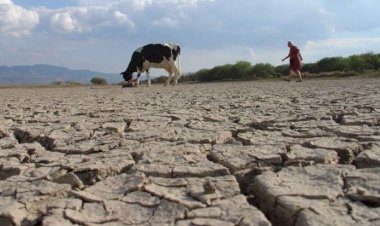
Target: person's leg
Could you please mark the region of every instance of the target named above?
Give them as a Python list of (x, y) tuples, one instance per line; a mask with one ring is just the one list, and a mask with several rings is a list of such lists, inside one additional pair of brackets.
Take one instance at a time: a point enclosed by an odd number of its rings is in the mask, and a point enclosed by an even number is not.
[(299, 78), (297, 81), (298, 82), (302, 82), (303, 81), (301, 72), (299, 71), (301, 70), (297, 70), (297, 72), (296, 72)]
[(291, 78), (294, 72), (291, 68), (289, 71), (289, 75), (284, 78), (284, 80), (290, 82), (291, 80)]

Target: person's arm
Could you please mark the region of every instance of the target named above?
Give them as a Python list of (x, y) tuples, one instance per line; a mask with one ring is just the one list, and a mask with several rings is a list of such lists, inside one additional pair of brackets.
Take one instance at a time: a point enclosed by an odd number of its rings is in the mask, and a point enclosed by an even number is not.
[(288, 55), (284, 58), (281, 60), (283, 61), (289, 58), (290, 56), (291, 58), (292, 52), (292, 48), (290, 48), (289, 51)]
[(301, 55), (298, 49), (294, 50), (290, 49), (288, 56), (281, 60), (283, 61), (290, 57), (296, 57), (297, 55), (299, 56), (301, 61), (303, 60)]
[(290, 53), (289, 55), (282, 59), (282, 61), (283, 61), (290, 57)]

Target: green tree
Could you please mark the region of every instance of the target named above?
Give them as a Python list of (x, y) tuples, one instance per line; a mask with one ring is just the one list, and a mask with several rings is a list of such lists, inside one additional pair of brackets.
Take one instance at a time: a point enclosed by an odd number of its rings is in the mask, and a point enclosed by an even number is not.
[[(316, 63), (305, 63), (307, 64), (303, 64), (301, 70), (303, 72), (315, 73), (319, 73), (318, 66)], [(287, 72), (288, 74), (289, 72), (289, 68)]]
[(273, 77), (276, 75), (276, 68), (270, 64), (266, 63), (267, 64), (261, 63), (257, 63), (259, 64), (256, 64), (252, 67), (251, 72), (254, 76), (260, 78), (260, 77), (264, 78), (268, 78)]
[(183, 74), (179, 79), (179, 82), (185, 82), (194, 81), (198, 81), (197, 74), (195, 73), (187, 73)]
[(278, 77), (286, 75), (290, 74), (289, 73), (289, 66), (284, 64), (285, 65), (280, 65), (275, 67), (276, 76)]
[(52, 85), (56, 85), (54, 86), (61, 85), (64, 83), (62, 81), (55, 81), (50, 84)]
[[(270, 64), (259, 63), (252, 66), (251, 63), (244, 61), (240, 61), (234, 64), (227, 64), (219, 66), (216, 66), (210, 69), (203, 69), (193, 73), (189, 73), (181, 77), (183, 81), (199, 81), (204, 82), (226, 80), (247, 80), (257, 78), (263, 78), (278, 77), (282, 75), (288, 75), (289, 71), (289, 64), (280, 65), (275, 67)], [(344, 72), (342, 73), (325, 73), (327, 76), (335, 74), (346, 75), (346, 76), (356, 74), (356, 72), (362, 72), (366, 70), (376, 71), (380, 71), (380, 54), (375, 54), (370, 52), (362, 55), (353, 55), (349, 57), (330, 57), (324, 58), (315, 63), (309, 63), (302, 65), (302, 72), (308, 72), (314, 74), (318, 74), (326, 72)]]
[(107, 81), (103, 78), (99, 77), (95, 77), (93, 78), (92, 78), (90, 82), (92, 83), (90, 84), (97, 85), (106, 85), (107, 83)]
[(70, 86), (74, 86), (83, 85), (81, 83), (74, 80), (71, 80), (67, 81), (63, 84)]
[(367, 70), (379, 70), (380, 68), (380, 54), (377, 55), (372, 52), (368, 52), (370, 53), (363, 54), (362, 53), (361, 58), (363, 58), (364, 64), (364, 69)]
[(158, 77), (157, 77), (151, 80), (152, 83), (165, 83), (168, 78), (167, 76), (160, 76)]
[(231, 65), (227, 64), (226, 65), (218, 66), (215, 67), (210, 70), (207, 74), (207, 81), (225, 80), (228, 75), (228, 71), (230, 70)]
[(317, 73), (322, 72), (342, 71), (344, 71), (348, 69), (348, 65), (346, 60), (342, 57), (332, 57), (328, 58), (324, 58), (318, 61), (317, 64)]
[(363, 72), (365, 69), (365, 62), (363, 58), (361, 56), (357, 55), (353, 55), (348, 58), (348, 62), (350, 70), (358, 72)]
[(251, 79), (253, 76), (251, 72), (251, 70), (252, 66), (250, 62), (244, 61), (239, 61), (230, 69), (232, 69), (234, 73), (232, 76), (235, 76), (235, 79), (244, 80)]

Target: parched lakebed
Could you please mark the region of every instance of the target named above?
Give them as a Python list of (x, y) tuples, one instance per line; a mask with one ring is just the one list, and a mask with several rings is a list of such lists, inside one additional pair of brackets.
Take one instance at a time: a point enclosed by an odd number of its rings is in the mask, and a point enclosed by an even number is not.
[(307, 80), (302, 83), (275, 81), (181, 84), (174, 87), (154, 86), (122, 89), (118, 86), (42, 88), (0, 88), (0, 225), (101, 225), (108, 226), (131, 225), (213, 225), (217, 226), (278, 225), (380, 225), (380, 79), (337, 79), (333, 80)]

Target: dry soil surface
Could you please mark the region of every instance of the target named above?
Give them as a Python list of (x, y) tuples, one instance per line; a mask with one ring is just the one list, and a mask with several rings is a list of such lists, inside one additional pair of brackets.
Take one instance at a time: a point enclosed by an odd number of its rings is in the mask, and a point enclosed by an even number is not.
[(380, 79), (342, 79), (338, 80), (309, 80), (302, 83), (272, 81), (198, 84), (180, 84), (175, 87), (154, 86), (133, 88), (108, 87), (26, 88), (0, 88), (0, 225), (45, 225), (49, 226), (94, 225), (114, 226), (129, 225), (213, 225), (217, 226), (276, 225), (380, 225)]

